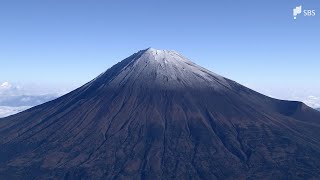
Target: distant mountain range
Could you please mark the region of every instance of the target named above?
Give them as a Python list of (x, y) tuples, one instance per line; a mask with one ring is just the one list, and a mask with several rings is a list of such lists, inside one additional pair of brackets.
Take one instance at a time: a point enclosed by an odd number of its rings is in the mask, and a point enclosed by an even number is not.
[(315, 109), (319, 111), (320, 111), (320, 108)]

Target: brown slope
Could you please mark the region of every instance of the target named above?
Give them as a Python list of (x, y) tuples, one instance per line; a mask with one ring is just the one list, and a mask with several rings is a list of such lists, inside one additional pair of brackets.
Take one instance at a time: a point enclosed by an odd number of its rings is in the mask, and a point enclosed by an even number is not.
[(302, 178), (320, 178), (320, 113), (313, 110), (302, 103), (276, 100), (266, 97), (229, 80), (205, 70), (173, 51), (160, 51), (149, 49), (137, 53), (119, 63), (86, 85), (58, 99), (23, 112), (0, 120), (0, 179), (35, 179), (61, 178), (72, 179), (158, 179), (241, 179), (250, 178), (254, 179), (269, 178), (287, 179)]

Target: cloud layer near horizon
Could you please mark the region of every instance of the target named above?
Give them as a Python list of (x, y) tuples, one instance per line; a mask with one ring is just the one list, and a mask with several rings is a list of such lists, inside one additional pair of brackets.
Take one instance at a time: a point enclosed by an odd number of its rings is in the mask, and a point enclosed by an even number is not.
[(32, 107), (27, 106), (15, 107), (4, 106), (0, 106), (0, 118), (9, 116), (20, 112), (28, 109)]
[[(0, 82), (0, 117), (4, 117), (20, 112), (29, 108), (46, 102), (54, 99), (72, 90), (72, 89), (55, 88), (51, 88), (45, 87), (41, 85), (28, 85), (16, 84), (8, 82)], [(259, 92), (272, 97), (280, 99), (287, 100), (301, 101), (313, 108), (320, 108), (320, 95), (313, 92), (306, 91), (297, 93), (296, 91), (292, 91), (285, 89), (279, 91), (262, 89), (255, 89)]]
[(25, 110), (29, 108), (46, 102), (54, 99), (62, 95), (62, 91), (52, 89), (48, 91), (45, 87), (37, 86), (33, 86), (29, 85), (25, 86), (16, 84), (14, 84), (7, 82), (2, 82), (4, 83), (0, 83), (0, 118), (3, 117), (18, 113)]

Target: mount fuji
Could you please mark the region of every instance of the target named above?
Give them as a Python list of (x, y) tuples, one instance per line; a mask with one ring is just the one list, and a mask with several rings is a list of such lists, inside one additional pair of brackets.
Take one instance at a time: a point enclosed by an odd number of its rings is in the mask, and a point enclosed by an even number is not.
[(175, 51), (159, 50), (150, 48), (138, 52), (123, 60), (83, 86), (61, 97), (12, 116), (0, 119), (0, 179), (200, 179), (320, 179), (320, 113), (301, 102), (274, 99), (261, 94), (199, 66)]

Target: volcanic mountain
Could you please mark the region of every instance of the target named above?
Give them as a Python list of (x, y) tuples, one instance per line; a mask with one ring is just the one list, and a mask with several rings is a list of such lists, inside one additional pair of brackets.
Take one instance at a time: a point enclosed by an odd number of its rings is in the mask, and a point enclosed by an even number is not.
[(272, 179), (320, 179), (320, 113), (300, 102), (278, 100), (270, 98), (247, 88), (233, 81), (213, 73), (195, 64), (175, 51), (149, 49), (138, 52), (118, 63), (87, 84), (57, 99), (12, 116), (0, 120), (0, 179)]

